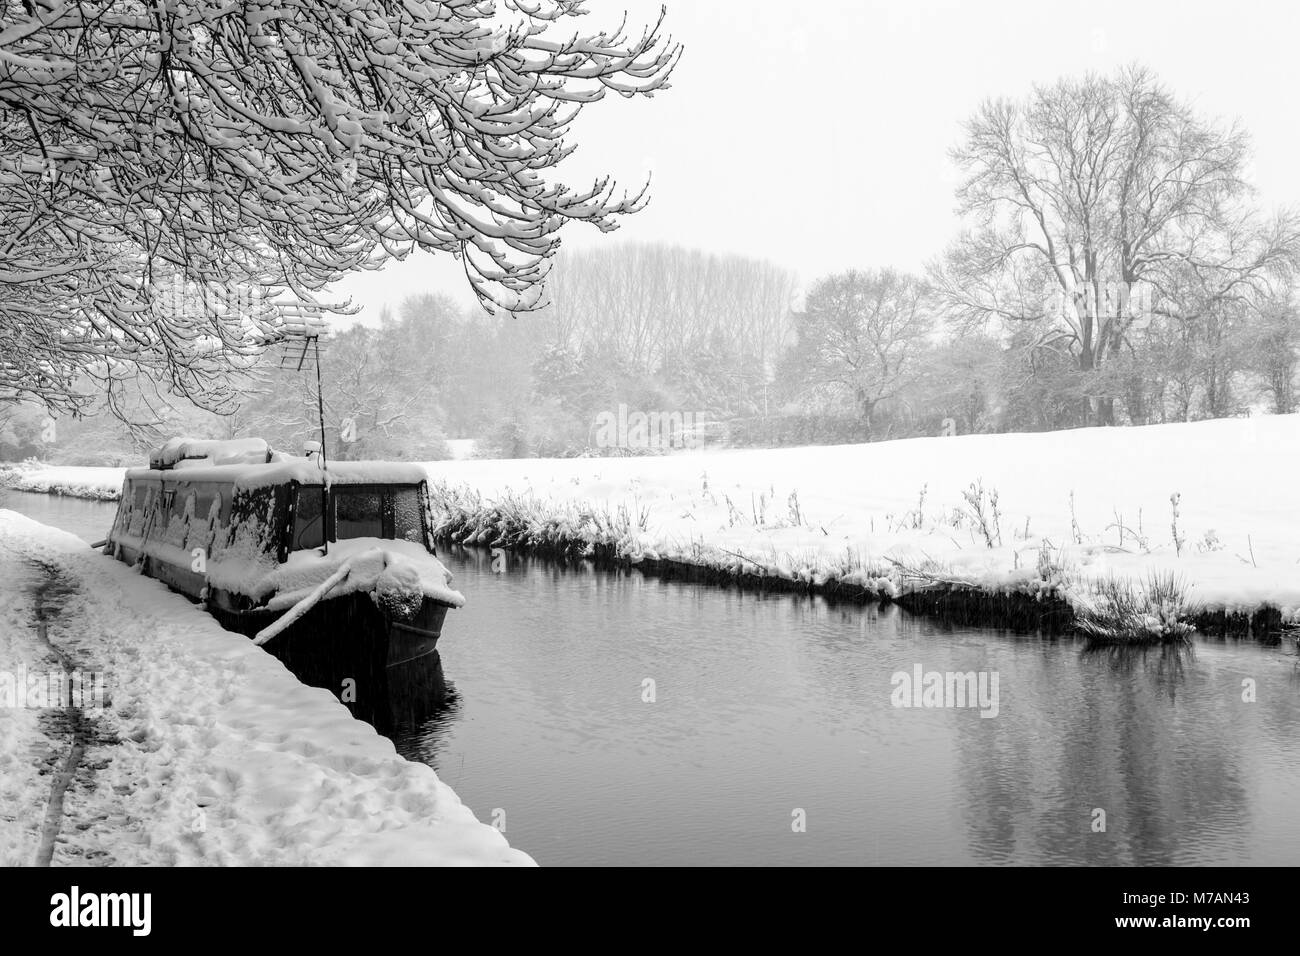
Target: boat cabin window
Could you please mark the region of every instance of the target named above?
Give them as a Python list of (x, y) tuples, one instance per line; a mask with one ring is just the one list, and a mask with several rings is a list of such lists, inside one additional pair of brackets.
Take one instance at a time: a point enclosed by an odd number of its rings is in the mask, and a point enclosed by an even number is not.
[(323, 546), (326, 542), (362, 538), (372, 538), (409, 541), (427, 547), (425, 528), (425, 500), (422, 485), (333, 485), (328, 496), (331, 515), (324, 514), (324, 492), (321, 486), (296, 485), (296, 493), (289, 551), (310, 550)]
[(334, 509), (333, 539), (338, 540), (365, 537), (402, 540), (425, 544), (424, 501), (421, 486), (411, 485), (360, 486), (334, 485), (331, 492)]
[(298, 486), (297, 493), (292, 550), (306, 550), (321, 547), (325, 540), (325, 530), (323, 500), (324, 496), (322, 487)]
[(391, 489), (394, 527), (392, 538), (420, 543), (425, 541), (423, 521), (423, 502), (418, 487), (395, 487)]
[(195, 499), (192, 522), (197, 525), (206, 528), (212, 515), (214, 503), (220, 510), (220, 495), (212, 487), (202, 486), (195, 491)]
[(346, 486), (334, 486), (333, 493), (335, 504), (335, 536), (337, 540), (366, 537), (384, 538), (383, 517), (383, 493), (377, 489), (350, 488)]

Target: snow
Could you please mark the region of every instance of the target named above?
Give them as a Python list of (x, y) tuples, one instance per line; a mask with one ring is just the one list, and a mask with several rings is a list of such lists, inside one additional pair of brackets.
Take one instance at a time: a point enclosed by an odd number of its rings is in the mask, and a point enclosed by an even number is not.
[(475, 457), (478, 451), (478, 439), (448, 439), (444, 442), (451, 460), (463, 460)]
[[(1044, 541), (1050, 562), (1091, 580), (1172, 572), (1188, 585), (1190, 598), (1207, 606), (1246, 611), (1271, 603), (1293, 619), (1300, 613), (1300, 507), (1295, 476), (1300, 467), (1300, 414), (1125, 428), (1097, 428), (1043, 433), (959, 436), (852, 445), (762, 450), (694, 450), (663, 457), (443, 461), (424, 464), (430, 478), (492, 502), (512, 494), (572, 515), (647, 509), (647, 529), (628, 536), (619, 547), (634, 560), (643, 555), (737, 570), (760, 568), (788, 578), (879, 585), (878, 574), (893, 573), (889, 558), (909, 563), (932, 561), (969, 583), (992, 588), (1032, 587)], [(29, 490), (82, 489), (91, 497), (116, 496), (122, 469), (57, 468), (23, 472), (20, 480)], [(976, 482), (998, 494), (1003, 546), (988, 549), (971, 523), (964, 494)], [(1171, 494), (1178, 494), (1180, 551), (1174, 546)]]
[[(646, 530), (632, 530), (615, 543), (622, 554), (767, 573), (817, 583), (840, 581), (871, 587), (902, 587), (896, 563), (939, 566), (948, 578), (991, 589), (1033, 589), (1041, 580), (1039, 559), (1084, 583), (1172, 572), (1187, 586), (1189, 599), (1208, 609), (1248, 610), (1270, 603), (1294, 620), (1300, 612), (1300, 499), (1295, 476), (1300, 466), (1300, 414), (1125, 428), (1097, 428), (1045, 433), (939, 437), (856, 445), (757, 450), (708, 450), (661, 457), (449, 461), (427, 463), (431, 480), (469, 497), (478, 494), (486, 507), (509, 498), (570, 522), (577, 536), (594, 539), (591, 514), (647, 513)], [(971, 515), (972, 483), (997, 495), (1002, 545), (988, 548)], [(1179, 494), (1176, 547), (1172, 494)]]
[[(65, 818), (53, 862), (129, 865), (325, 865), (532, 864), (529, 856), (511, 848), (498, 830), (479, 822), (429, 767), (400, 759), (390, 742), (348, 712), (328, 691), (303, 685), (275, 658), (230, 632), (162, 585), (87, 548), (81, 539), (0, 509), (0, 671), (50, 667), (35, 635), (32, 589), (42, 574), (34, 561), (52, 566), (77, 592), (61, 602), (49, 639), (85, 667), (107, 674), (109, 706), (93, 713), (95, 735), (65, 801)], [(0, 865), (29, 864), (36, 850), (50, 779), (39, 770), (67, 753), (66, 734), (53, 731), (33, 709), (3, 707), (0, 718)]]
[[(325, 475), (315, 458), (288, 456), (277, 453), (272, 463), (210, 464), (206, 460), (180, 462), (178, 468), (162, 470), (143, 468), (125, 470), (124, 475), (133, 479), (187, 481), (213, 481), (232, 482), (235, 490), (244, 490), (297, 481), (304, 484), (321, 484)], [(397, 484), (414, 485), (426, 479), (426, 470), (419, 464), (375, 461), (341, 461), (327, 463), (328, 479), (333, 484)]]
[(256, 601), (272, 596), (266, 606), (271, 610), (287, 610), (314, 591), (345, 564), (349, 564), (347, 577), (331, 589), (335, 596), (359, 591), (372, 594), (378, 601), (383, 595), (421, 594), (455, 607), (464, 606), (464, 596), (451, 587), (452, 575), (443, 564), (419, 543), (372, 538), (358, 538), (330, 543), (327, 555), (315, 550), (291, 552), (284, 564), (279, 564), (263, 553), (258, 553), (256, 560), (236, 548), (228, 560), (220, 551), (208, 564), (208, 585), (246, 595)]
[[(48, 778), (42, 778), (40, 756), (33, 743), (40, 735), (40, 713), (35, 709), (2, 707), (0, 711), (0, 864), (11, 865), (30, 862), (34, 857), (39, 840), (32, 822), (42, 820), (45, 796), (49, 789)], [(0, 669), (10, 673), (18, 672), (13, 662), (21, 660), (31, 639), (18, 628), (10, 626), (11, 619), (28, 623), (35, 616), (30, 593), (19, 587), (20, 579), (6, 560), (6, 552), (0, 543), (0, 581), (4, 585), (5, 605), (0, 608)]]
[(230, 440), (197, 439), (185, 437), (177, 437), (170, 440), (150, 454), (149, 465), (152, 470), (182, 466), (194, 461), (206, 462), (211, 465), (236, 464), (265, 464), (272, 453), (267, 443), (259, 438), (234, 439)]
[[(155, 480), (192, 481), (233, 481), (238, 488), (249, 489), (296, 480), (305, 484), (321, 484), (322, 472), (314, 459), (276, 453), (271, 464), (211, 464), (208, 459), (186, 460), (167, 470), (140, 468), (59, 466), (30, 462), (0, 465), (0, 485), (17, 490), (103, 500), (118, 500), (125, 476)], [(416, 484), (428, 477), (425, 468), (420, 464), (395, 462), (329, 461), (328, 466), (330, 482), (340, 484)]]
[(33, 463), (0, 465), (0, 486), (17, 490), (103, 500), (115, 500), (119, 497), (126, 469), (119, 467), (56, 466)]

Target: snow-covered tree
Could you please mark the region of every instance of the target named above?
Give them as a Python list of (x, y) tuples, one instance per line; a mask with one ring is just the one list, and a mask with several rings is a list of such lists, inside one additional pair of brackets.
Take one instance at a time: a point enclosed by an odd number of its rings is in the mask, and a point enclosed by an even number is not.
[(662, 20), (640, 34), (579, 31), (573, 22), (585, 12), (579, 0), (250, 0), (236, 4), (218, 0), (2, 0), (0, 55), (0, 395), (33, 398), (63, 410), (83, 402), (74, 384), (86, 372), (106, 379), (146, 371), (167, 380), (172, 390), (221, 408), (233, 395), (221, 385), (230, 364), (243, 365), (277, 324), (277, 303), (295, 299), (345, 311), (348, 306), (320, 301), (328, 285), (343, 275), (420, 249), (454, 254), (485, 305), (519, 311), (539, 306), (548, 265), (565, 223), (582, 220), (607, 231), (645, 202), (645, 188), (623, 192), (608, 177), (576, 190), (555, 179), (556, 167), (574, 150), (570, 126), (582, 107), (611, 92), (630, 97), (663, 89), (681, 50), (661, 33)]
[[(1213, 308), (1267, 291), (1272, 280), (1294, 268), (1300, 248), (1300, 219), (1290, 213), (1261, 219), (1250, 206), (1247, 136), (1238, 127), (1221, 127), (1198, 116), (1142, 68), (1128, 68), (1111, 77), (1089, 76), (1039, 88), (1024, 101), (989, 100), (970, 120), (954, 157), (966, 175), (957, 195), (969, 228), (935, 271), (936, 283), (952, 310), (971, 324), (1008, 323), (1035, 332), (1034, 350), (1067, 356), (1092, 386), (1081, 402), (1079, 421), (1113, 423), (1115, 392), (1100, 375), (1107, 363), (1121, 354), (1128, 337), (1162, 311), (1179, 320), (1199, 321)], [(1175, 285), (1196, 292), (1184, 300)]]

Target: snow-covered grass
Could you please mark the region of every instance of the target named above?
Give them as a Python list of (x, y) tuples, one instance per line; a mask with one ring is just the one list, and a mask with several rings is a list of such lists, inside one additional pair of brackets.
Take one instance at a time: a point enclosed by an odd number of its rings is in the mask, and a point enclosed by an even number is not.
[(1187, 638), (1194, 629), (1189, 620), (1200, 610), (1187, 600), (1185, 588), (1177, 576), (1171, 573), (1152, 573), (1145, 581), (1113, 578), (1093, 582), (1091, 586), (1078, 589), (1075, 602), (1076, 624), (1080, 631), (1099, 641), (1156, 642)]
[[(275, 658), (233, 633), (160, 584), (87, 548), (85, 541), (0, 509), (0, 672), (51, 667), (33, 628), (33, 589), (48, 567), (74, 592), (58, 601), (58, 618), (50, 624), (50, 640), (82, 668), (106, 674), (108, 707), (93, 713), (94, 737), (64, 803), (65, 817), (54, 863), (299, 865), (306, 864), (529, 864), (531, 858), (511, 848), (498, 830), (479, 822), (429, 767), (399, 758), (391, 742), (351, 715), (328, 691), (304, 686)], [(52, 762), (63, 759), (69, 744), (45, 711), (0, 706), (0, 865), (29, 864), (39, 837)]]
[(825, 589), (850, 588), (896, 597), (915, 588), (950, 587), (1060, 599), (1072, 605), (1081, 628), (1116, 638), (1180, 638), (1193, 617), (1210, 612), (1249, 614), (1270, 606), (1291, 622), (1300, 616), (1300, 415), (1128, 428), (1090, 429), (1048, 433), (932, 438), (862, 445), (765, 450), (720, 450), (651, 458), (429, 462), (441, 532), (456, 541), (702, 566), (724, 575), (753, 575)]

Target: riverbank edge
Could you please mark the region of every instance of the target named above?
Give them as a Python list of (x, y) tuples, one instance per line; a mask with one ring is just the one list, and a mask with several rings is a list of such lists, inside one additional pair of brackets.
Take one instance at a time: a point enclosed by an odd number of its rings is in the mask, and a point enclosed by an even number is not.
[(636, 570), (648, 577), (721, 587), (734, 587), (758, 593), (796, 593), (861, 604), (898, 605), (907, 611), (957, 625), (998, 628), (1050, 636), (1084, 636), (1098, 643), (1170, 643), (1183, 639), (1190, 628), (1204, 636), (1278, 642), (1286, 626), (1281, 608), (1267, 602), (1251, 609), (1198, 608), (1179, 618), (1181, 626), (1160, 639), (1101, 636), (1085, 628), (1081, 613), (1060, 588), (1048, 585), (1035, 591), (987, 588), (958, 581), (934, 580), (919, 586), (902, 586), (897, 578), (876, 577), (868, 585), (833, 575), (817, 578), (783, 576), (744, 558), (739, 565), (646, 554), (625, 548), (627, 527), (605, 539), (566, 531), (556, 522), (546, 523), (544, 536), (536, 537), (536, 529), (523, 526), (518, 517), (486, 502), (473, 512), (463, 512), (464, 496), (457, 496), (456, 507), (439, 507), (439, 493), (451, 490), (439, 485), (431, 488), (435, 511), (434, 538), (443, 545), (517, 552), (553, 560), (585, 560), (604, 570)]
[[(650, 577), (761, 592), (802, 593), (862, 604), (897, 605), (908, 611), (958, 625), (1003, 628), (1023, 633), (1040, 632), (1049, 635), (1085, 634), (1096, 640), (1102, 639), (1083, 631), (1076, 606), (1057, 588), (1049, 586), (1032, 592), (982, 587), (955, 581), (936, 580), (920, 586), (901, 586), (896, 579), (875, 578), (867, 585), (831, 574), (821, 579), (787, 577), (771, 572), (747, 557), (731, 563), (650, 555), (623, 547), (632, 525), (609, 529), (604, 537), (574, 533), (543, 519), (545, 535), (536, 540), (534, 527), (525, 527), (521, 517), (483, 499), (471, 513), (464, 510), (468, 486), (452, 486), (432, 481), (430, 491), (434, 503), (436, 540), (446, 544), (514, 550), (544, 558), (591, 560), (600, 567), (634, 569)], [(1280, 606), (1263, 602), (1251, 609), (1205, 608), (1180, 616), (1180, 621), (1204, 636), (1244, 638), (1276, 643), (1286, 626)], [(120, 490), (100, 486), (39, 480), (40, 472), (0, 467), (0, 488), (106, 502), (120, 499)], [(485, 537), (488, 527), (497, 533)]]
[(44, 494), (88, 500), (110, 502), (120, 500), (120, 488), (111, 488), (81, 483), (69, 483), (56, 480), (40, 480), (41, 470), (25, 470), (12, 466), (0, 465), (0, 489), (39, 494)]

